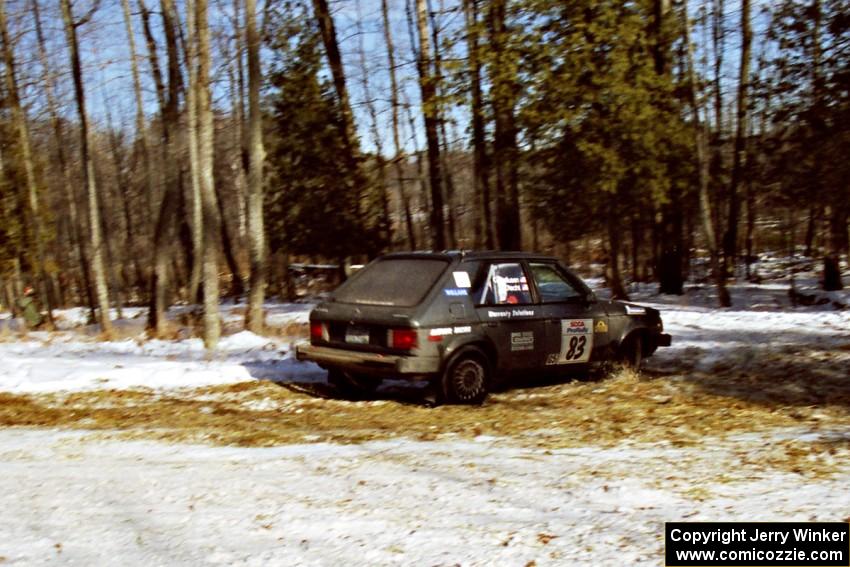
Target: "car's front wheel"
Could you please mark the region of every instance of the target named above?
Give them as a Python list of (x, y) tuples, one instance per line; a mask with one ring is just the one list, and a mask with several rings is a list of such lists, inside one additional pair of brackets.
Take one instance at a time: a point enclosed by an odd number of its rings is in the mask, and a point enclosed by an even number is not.
[(623, 342), (620, 349), (620, 361), (625, 367), (636, 371), (639, 370), (643, 360), (643, 337), (638, 333), (633, 333), (626, 338)]
[(442, 399), (448, 403), (467, 404), (480, 404), (487, 398), (490, 379), (490, 370), (488, 361), (485, 355), (476, 349), (468, 349), (455, 357), (447, 366), (440, 380)]
[(335, 387), (342, 397), (351, 400), (359, 400), (374, 393), (382, 381), (381, 379), (363, 375), (355, 374), (339, 369), (331, 369), (328, 373), (328, 382)]

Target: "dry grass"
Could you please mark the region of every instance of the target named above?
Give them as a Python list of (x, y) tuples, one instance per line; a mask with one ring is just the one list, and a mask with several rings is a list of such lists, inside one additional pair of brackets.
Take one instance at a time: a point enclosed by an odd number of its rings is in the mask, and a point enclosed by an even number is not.
[[(432, 408), (425, 402), (421, 389), (400, 387), (387, 389), (380, 400), (353, 402), (336, 399), (334, 390), (325, 384), (277, 384), (261, 381), (180, 391), (101, 391), (31, 395), (0, 394), (0, 427), (46, 427), (93, 430), (107, 435), (168, 440), (255, 447), (307, 442), (359, 443), (369, 440), (403, 437), (424, 440), (443, 438), (470, 438), (481, 435), (493, 436), (515, 444), (551, 449), (578, 446), (610, 447), (626, 442), (665, 442), (677, 446), (693, 446), (717, 441), (727, 435), (801, 426), (814, 431), (847, 430), (850, 425), (850, 380), (846, 372), (846, 355), (822, 354), (803, 364), (795, 353), (780, 354), (706, 374), (691, 370), (677, 375), (619, 370), (597, 381), (546, 382), (493, 394), (482, 407), (445, 406)], [(763, 451), (741, 455), (741, 466), (752, 464), (754, 459), (769, 466), (806, 475), (824, 475), (849, 462), (850, 436), (832, 441), (777, 440)]]
[[(425, 440), (449, 436), (464, 438), (486, 435), (510, 438), (514, 442), (548, 449), (584, 445), (611, 446), (624, 442), (668, 442), (680, 446), (693, 445), (722, 435), (804, 425), (816, 430), (848, 425), (846, 400), (838, 399), (832, 404), (807, 404), (805, 391), (798, 403), (781, 405), (707, 392), (700, 382), (639, 377), (624, 372), (602, 382), (574, 382), (514, 390), (494, 395), (481, 407), (444, 406), (433, 408), (403, 400), (416, 398), (409, 391), (389, 400), (350, 402), (325, 397), (333, 391), (324, 384), (289, 388), (264, 381), (165, 393), (150, 391), (101, 391), (31, 396), (0, 394), (0, 426), (79, 428), (109, 432), (117, 431), (134, 438), (151, 438), (243, 446), (268, 446), (309, 441), (352, 443), (403, 436)], [(828, 446), (782, 442), (783, 450), (765, 455), (772, 462), (788, 461), (788, 469), (806, 465), (811, 451), (827, 453), (845, 449), (839, 443)]]

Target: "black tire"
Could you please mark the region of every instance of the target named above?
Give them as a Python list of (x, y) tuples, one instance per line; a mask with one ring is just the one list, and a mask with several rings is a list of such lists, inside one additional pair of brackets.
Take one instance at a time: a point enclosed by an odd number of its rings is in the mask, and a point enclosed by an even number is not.
[(481, 404), (487, 398), (491, 375), (490, 365), (485, 355), (477, 349), (469, 348), (455, 356), (446, 367), (439, 382), (443, 402), (454, 404)]
[(358, 375), (339, 369), (330, 369), (328, 372), (328, 382), (333, 385), (342, 397), (349, 400), (361, 400), (373, 394), (383, 381), (379, 378), (362, 375)]
[(627, 337), (620, 347), (620, 362), (625, 367), (638, 372), (643, 361), (643, 338), (640, 333), (633, 333)]

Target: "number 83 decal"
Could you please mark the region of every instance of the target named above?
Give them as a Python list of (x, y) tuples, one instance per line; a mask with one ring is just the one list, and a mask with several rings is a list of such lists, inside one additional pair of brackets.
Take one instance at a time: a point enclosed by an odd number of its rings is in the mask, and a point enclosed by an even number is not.
[(574, 336), (570, 338), (569, 347), (564, 357), (567, 361), (577, 360), (581, 359), (584, 354), (587, 341), (586, 336)]
[(579, 319), (573, 320), (565, 319), (561, 321), (561, 332), (560, 351), (557, 356), (557, 364), (582, 363), (589, 360), (593, 344), (593, 319)]

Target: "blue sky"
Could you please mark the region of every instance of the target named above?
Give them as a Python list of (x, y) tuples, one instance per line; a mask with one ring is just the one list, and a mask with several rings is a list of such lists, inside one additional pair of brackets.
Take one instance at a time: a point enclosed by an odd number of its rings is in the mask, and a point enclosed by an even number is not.
[[(103, 0), (92, 21), (80, 29), (81, 49), (90, 115), (95, 123), (105, 124), (108, 109), (114, 123), (128, 129), (133, 127), (135, 107), (130, 70), (130, 55), (120, 0)], [(362, 82), (363, 74), (359, 59), (361, 45), (365, 52), (368, 78), (373, 99), (379, 114), (379, 132), (383, 139), (385, 153), (391, 152), (389, 82), (379, 0), (337, 0), (332, 6), (346, 69), (349, 88), (363, 148), (374, 150)], [(17, 54), (22, 82), (29, 86), (23, 91), (33, 117), (45, 112), (40, 80), (42, 69), (38, 62), (29, 8), (32, 0), (11, 0), (8, 5), (10, 27), (18, 36)], [(403, 0), (389, 0), (396, 59), (403, 98), (411, 104), (414, 117), (419, 121), (419, 94)], [(52, 69), (57, 75), (58, 94), (66, 113), (74, 112), (67, 54), (58, 3), (51, 0), (40, 0), (44, 28), (48, 39)], [(228, 44), (232, 35), (233, 4), (231, 0), (211, 0), (210, 14), (213, 33), (215, 96), (218, 107), (230, 109), (228, 76), (222, 46)], [(740, 1), (727, 1), (727, 26), (729, 30), (724, 68), (724, 83), (730, 92), (737, 79), (740, 40), (737, 33), (740, 16)], [(135, 37), (147, 113), (155, 113), (156, 105), (137, 0), (131, 0)], [(439, 12), (437, 23), (448, 32), (463, 24), (458, 0), (432, 0), (432, 7)], [(453, 109), (454, 123), (449, 125), (449, 137), (458, 143), (464, 143), (467, 127), (465, 110)], [(753, 4), (754, 25), (757, 35), (765, 29), (766, 18), (758, 14), (771, 2), (762, 0)], [(403, 136), (409, 152), (413, 150), (412, 137), (406, 117), (402, 117)], [(93, 0), (76, 0), (74, 9), (79, 14), (89, 10)], [(694, 29), (692, 39), (699, 45), (707, 39), (702, 30)], [(149, 9), (158, 10), (158, 0), (146, 0)], [(692, 15), (697, 16), (699, 2), (691, 2)], [(183, 0), (177, 0), (178, 11), (184, 15)], [(419, 124), (418, 146), (423, 147), (421, 129)], [(164, 42), (160, 39), (160, 58), (164, 57)], [(755, 56), (763, 44), (754, 43)], [(158, 14), (153, 15), (155, 26), (159, 24)], [(261, 0), (258, 10), (262, 13), (265, 3)]]

